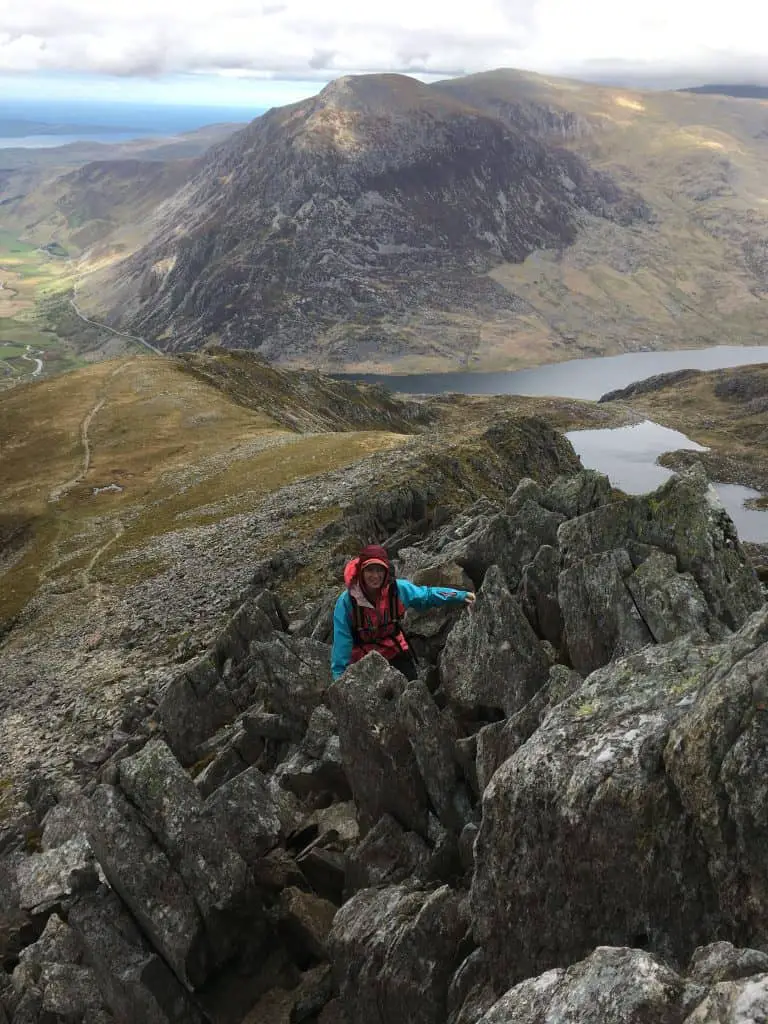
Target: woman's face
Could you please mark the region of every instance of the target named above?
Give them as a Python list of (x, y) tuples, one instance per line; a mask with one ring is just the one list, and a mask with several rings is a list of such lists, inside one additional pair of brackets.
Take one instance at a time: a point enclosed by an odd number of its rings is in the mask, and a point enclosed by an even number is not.
[(362, 579), (364, 587), (368, 590), (373, 591), (379, 590), (383, 585), (386, 575), (386, 571), (383, 566), (373, 564), (365, 567), (362, 569)]

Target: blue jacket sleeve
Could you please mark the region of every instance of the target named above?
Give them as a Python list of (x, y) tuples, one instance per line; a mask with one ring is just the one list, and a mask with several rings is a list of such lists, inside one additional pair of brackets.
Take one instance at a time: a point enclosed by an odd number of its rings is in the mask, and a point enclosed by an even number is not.
[(407, 608), (413, 607), (420, 610), (450, 604), (462, 604), (467, 596), (467, 591), (446, 587), (435, 587), (419, 586), (406, 579), (397, 579), (398, 592), (403, 605)]
[(333, 623), (333, 637), (331, 657), (331, 669), (334, 680), (339, 678), (350, 664), (353, 646), (353, 637), (351, 625), (351, 606), (348, 594), (345, 590), (339, 597), (334, 608)]

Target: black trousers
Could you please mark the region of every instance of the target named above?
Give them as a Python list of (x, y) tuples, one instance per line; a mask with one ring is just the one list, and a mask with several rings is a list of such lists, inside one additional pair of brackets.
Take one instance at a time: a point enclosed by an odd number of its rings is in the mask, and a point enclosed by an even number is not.
[(401, 672), (409, 682), (416, 679), (418, 675), (418, 667), (413, 654), (409, 651), (404, 651), (389, 661), (390, 665)]

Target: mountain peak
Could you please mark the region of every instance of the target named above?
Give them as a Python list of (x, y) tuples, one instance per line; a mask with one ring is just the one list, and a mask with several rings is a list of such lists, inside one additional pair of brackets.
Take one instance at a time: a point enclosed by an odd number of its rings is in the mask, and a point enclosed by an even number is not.
[(422, 112), (440, 116), (463, 114), (482, 116), (479, 111), (448, 94), (441, 93), (413, 78), (400, 74), (385, 73), (379, 74), (344, 76), (333, 81), (320, 92), (313, 102), (316, 110), (340, 110), (368, 116), (390, 118)]

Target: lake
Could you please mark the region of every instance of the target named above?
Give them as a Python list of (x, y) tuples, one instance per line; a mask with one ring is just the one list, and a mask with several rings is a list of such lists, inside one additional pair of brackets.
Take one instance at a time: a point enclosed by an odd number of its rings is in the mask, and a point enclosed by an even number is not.
[[(646, 352), (544, 365), (519, 371), (488, 373), (460, 373), (406, 375), (344, 375), (345, 379), (381, 384), (393, 391), (410, 394), (436, 394), (440, 393), (542, 395), (591, 400), (597, 400), (605, 393), (657, 374), (688, 368), (708, 370), (768, 362), (768, 346), (723, 346), (705, 349), (659, 352)], [(647, 420), (639, 424), (611, 429), (571, 431), (567, 435), (584, 466), (605, 473), (614, 485), (628, 493), (641, 494), (655, 489), (671, 476), (671, 471), (657, 464), (658, 456), (667, 451), (685, 449), (700, 451), (706, 450), (683, 434)], [(768, 512), (745, 507), (745, 500), (759, 496), (759, 492), (737, 485), (716, 483), (715, 489), (735, 524), (742, 541), (768, 542)]]
[(342, 379), (381, 384), (393, 391), (414, 394), (438, 394), (452, 391), (467, 394), (512, 394), (538, 396), (542, 395), (595, 400), (608, 392), (653, 375), (686, 368), (709, 370), (768, 361), (768, 346), (720, 346), (711, 348), (678, 351), (629, 353), (610, 357), (574, 360), (515, 371), (491, 372), (461, 372), (406, 375), (337, 375)]

